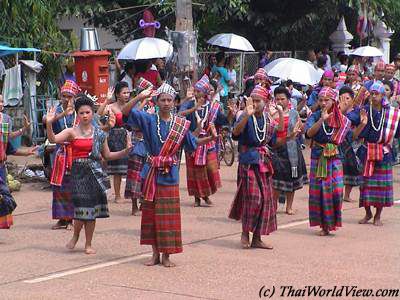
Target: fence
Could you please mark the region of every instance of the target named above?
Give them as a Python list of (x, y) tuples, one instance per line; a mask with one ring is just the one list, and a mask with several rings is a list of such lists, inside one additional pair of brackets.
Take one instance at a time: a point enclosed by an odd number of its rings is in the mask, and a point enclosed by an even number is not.
[[(235, 60), (234, 69), (237, 75), (237, 80), (233, 91), (242, 91), (243, 87), (243, 79), (254, 74), (257, 71), (259, 63), (259, 52), (225, 52), (225, 57), (232, 56)], [(200, 72), (202, 72), (208, 64), (208, 60), (211, 54), (216, 54), (216, 52), (199, 52), (199, 58)], [(271, 59), (273, 60), (279, 58), (288, 57), (292, 57), (292, 51), (276, 51), (272, 52)]]

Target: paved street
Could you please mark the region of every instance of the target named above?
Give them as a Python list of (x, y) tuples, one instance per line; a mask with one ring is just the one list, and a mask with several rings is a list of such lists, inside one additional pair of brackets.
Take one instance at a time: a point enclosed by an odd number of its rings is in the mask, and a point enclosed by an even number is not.
[[(89, 256), (83, 253), (84, 235), (72, 253), (64, 247), (72, 233), (65, 230), (51, 231), (51, 190), (43, 190), (40, 183), (24, 184), (22, 190), (14, 195), (19, 206), (15, 212), (15, 226), (10, 230), (0, 231), (0, 299), (197, 299), (258, 299), (260, 288), (264, 287), (263, 291), (275, 288), (273, 299), (285, 299), (278, 296), (282, 291), (281, 286), (292, 286), (299, 289), (309, 285), (320, 285), (325, 288), (348, 285), (364, 289), (400, 288), (400, 220), (400, 203), (383, 211), (383, 227), (356, 224), (364, 214), (356, 202), (343, 204), (344, 227), (330, 237), (320, 237), (316, 235), (317, 229), (310, 229), (308, 225), (307, 195), (308, 187), (297, 193), (295, 199), (296, 216), (290, 216), (278, 212), (279, 230), (266, 239), (274, 245), (275, 250), (242, 250), (239, 243), (241, 224), (226, 218), (235, 191), (236, 167), (229, 168), (222, 165), (223, 188), (213, 199), (215, 206), (211, 208), (193, 208), (191, 199), (187, 196), (184, 167), (181, 173), (181, 196), (184, 248), (184, 253), (171, 256), (177, 267), (170, 270), (160, 266), (150, 267), (142, 266), (151, 253), (149, 246), (139, 246), (140, 217), (130, 217), (130, 203), (116, 204), (110, 203), (111, 218), (98, 220), (93, 245), (97, 251), (97, 255)], [(399, 177), (400, 167), (395, 167), (395, 199), (400, 199)], [(353, 199), (358, 199), (358, 188), (352, 193)], [(304, 297), (313, 300), (319, 297)], [(340, 299), (351, 299), (344, 296)]]

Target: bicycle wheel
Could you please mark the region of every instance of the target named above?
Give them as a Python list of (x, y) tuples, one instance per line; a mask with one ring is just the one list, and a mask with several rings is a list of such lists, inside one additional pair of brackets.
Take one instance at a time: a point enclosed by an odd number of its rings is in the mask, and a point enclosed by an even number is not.
[(224, 145), (224, 149), (223, 158), (227, 166), (232, 166), (234, 162), (234, 156), (235, 158), (234, 151), (234, 147), (232, 139), (228, 136), (229, 137), (225, 137), (223, 141)]

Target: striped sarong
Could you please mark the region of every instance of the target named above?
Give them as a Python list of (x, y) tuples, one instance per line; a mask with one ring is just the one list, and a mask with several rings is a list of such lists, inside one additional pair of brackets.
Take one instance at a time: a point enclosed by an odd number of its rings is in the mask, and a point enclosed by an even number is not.
[(318, 159), (311, 159), (310, 172), (309, 199), (309, 216), (310, 226), (319, 226), (324, 229), (329, 231), (336, 230), (336, 228), (342, 226), (342, 219), (341, 212), (343, 188), (343, 173), (341, 160), (335, 157), (327, 159), (327, 175), (325, 178), (317, 177), (317, 169), (319, 161)]
[(237, 220), (242, 220), (242, 228), (244, 232), (251, 232), (256, 235), (267, 235), (277, 230), (276, 209), (276, 201), (273, 200), (272, 195), (272, 179), (270, 173), (262, 173), (259, 169), (259, 165), (247, 165), (239, 164), (238, 171), (238, 188), (229, 214), (229, 218)]
[(53, 185), (52, 187), (53, 191), (52, 212), (52, 218), (60, 220), (72, 220), (74, 215), (74, 209), (72, 201), (71, 183), (71, 179), (70, 175), (63, 175), (63, 180), (61, 186), (57, 186)]
[(207, 162), (205, 166), (199, 166), (195, 165), (194, 157), (190, 153), (186, 153), (187, 184), (188, 192), (190, 196), (201, 197), (207, 197), (213, 194), (222, 186), (218, 166), (218, 160), (216, 150), (212, 150), (207, 153)]
[(131, 154), (128, 159), (128, 167), (126, 181), (126, 185), (124, 197), (128, 199), (138, 199), (142, 197), (142, 180), (140, 174), (144, 166), (145, 158), (135, 154)]
[(158, 252), (170, 254), (182, 252), (181, 221), (179, 197), (179, 185), (173, 185), (167, 186), (163, 185), (157, 185), (156, 187), (154, 199), (152, 202), (148, 201), (144, 201), (142, 205), (141, 236), (140, 245), (156, 245)]
[(360, 188), (360, 207), (367, 207), (371, 206), (378, 207), (389, 207), (393, 205), (393, 177), (392, 166), (391, 162), (375, 162), (374, 171), (373, 176), (363, 177), (363, 182)]

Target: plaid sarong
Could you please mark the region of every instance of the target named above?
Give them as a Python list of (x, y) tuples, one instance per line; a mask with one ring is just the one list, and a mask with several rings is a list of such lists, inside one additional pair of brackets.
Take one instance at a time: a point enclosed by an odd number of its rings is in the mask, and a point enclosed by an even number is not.
[(125, 198), (138, 199), (142, 197), (142, 180), (140, 174), (144, 166), (145, 158), (141, 156), (134, 154), (130, 154), (128, 160), (128, 167), (126, 179)]
[(142, 205), (141, 233), (140, 244), (145, 245), (152, 245), (156, 246), (157, 250), (162, 253), (172, 254), (182, 252), (181, 219), (179, 197), (179, 185), (157, 185), (156, 188), (153, 202), (145, 201)]
[(272, 197), (272, 180), (270, 174), (266, 173), (261, 173), (258, 165), (247, 165), (239, 164), (238, 171), (238, 185), (236, 194), (229, 214), (229, 218), (237, 220), (242, 220), (242, 227), (244, 232), (251, 232), (256, 235), (267, 235), (272, 232), (277, 230), (277, 225), (276, 214), (277, 204)]
[[(215, 141), (211, 141), (207, 143), (208, 144), (198, 146), (194, 153), (193, 153), (195, 164), (195, 165), (199, 166), (203, 166), (206, 165), (206, 158), (208, 151), (214, 147), (215, 147)], [(199, 136), (200, 137), (202, 137), (206, 136), (210, 128), (210, 125), (214, 123), (221, 105), (216, 101), (215, 101), (210, 104), (210, 109), (207, 122), (205, 124), (205, 128), (202, 128), (202, 130)]]
[(342, 217), (341, 213), (343, 189), (343, 173), (341, 161), (340, 159), (333, 157), (328, 159), (327, 164), (327, 176), (323, 178), (317, 176), (317, 169), (320, 161), (316, 159), (311, 159), (310, 170), (309, 201), (309, 216), (310, 226), (319, 226), (322, 228), (330, 231), (342, 226)]
[(191, 154), (187, 153), (186, 154), (187, 184), (188, 193), (190, 196), (201, 197), (207, 197), (213, 194), (222, 186), (219, 172), (218, 167), (218, 160), (216, 150), (208, 151), (206, 160), (207, 162), (205, 166), (195, 166), (194, 158)]
[(144, 201), (148, 201), (153, 202), (156, 191), (156, 177), (158, 169), (163, 169), (164, 172), (169, 172), (169, 168), (172, 164), (176, 163), (176, 154), (180, 147), (183, 139), (189, 129), (190, 122), (185, 119), (178, 116), (174, 116), (173, 124), (166, 140), (158, 156), (153, 157), (149, 157), (150, 169), (148, 174), (144, 182), (143, 191)]
[(367, 177), (363, 177), (363, 181), (360, 187), (360, 207), (367, 207), (371, 206), (378, 207), (389, 207), (393, 205), (393, 174), (391, 162), (376, 161), (373, 174)]

